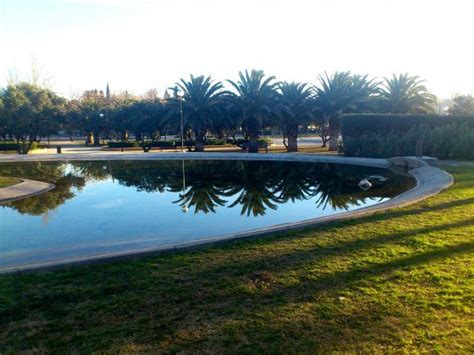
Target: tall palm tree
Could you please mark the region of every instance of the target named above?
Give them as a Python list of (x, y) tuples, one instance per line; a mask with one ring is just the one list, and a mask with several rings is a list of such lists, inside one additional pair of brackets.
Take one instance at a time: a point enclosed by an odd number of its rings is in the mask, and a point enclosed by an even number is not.
[(435, 113), (436, 97), (430, 93), (424, 84), (424, 80), (422, 80), (417, 76), (411, 76), (407, 73), (399, 74), (400, 75), (393, 74), (392, 78), (384, 78), (380, 94), (381, 101), (385, 111), (394, 114), (420, 114)]
[(272, 107), (276, 94), (276, 84), (274, 76), (265, 77), (264, 71), (258, 70), (244, 71), (246, 72), (239, 72), (239, 81), (235, 82), (231, 80), (227, 80), (237, 92), (234, 96), (234, 102), (239, 109), (242, 117), (242, 128), (249, 137), (249, 152), (254, 153), (258, 153), (258, 144), (257, 140), (259, 135), (263, 119), (267, 118), (272, 115), (273, 108)]
[(329, 127), (329, 150), (337, 150), (337, 143), (340, 133), (340, 126), (339, 119), (341, 115), (345, 113), (362, 112), (370, 112), (374, 103), (375, 95), (378, 91), (378, 83), (366, 76), (354, 75), (349, 71), (344, 72), (336, 72), (330, 76), (326, 73), (318, 76), (319, 84), (314, 87), (316, 94), (316, 104), (325, 121)]
[[(213, 121), (219, 115), (220, 102), (223, 96), (223, 86), (221, 82), (214, 83), (210, 76), (200, 76), (194, 77), (192, 74), (189, 81), (182, 79), (176, 85), (183, 91), (182, 106), (184, 121), (187, 130), (192, 130), (195, 137), (195, 151), (200, 152), (204, 151), (204, 147), (205, 137), (207, 133), (212, 127)], [(179, 114), (180, 108), (180, 102), (181, 98), (175, 97), (169, 98), (170, 114), (175, 116)]]
[(288, 143), (286, 145), (288, 152), (296, 152), (298, 149), (297, 144), (298, 128), (313, 117), (314, 102), (311, 89), (304, 83), (291, 82), (293, 83), (284, 82), (279, 84), (278, 107), (278, 111), (277, 115), (279, 116), (284, 137), (288, 139)]

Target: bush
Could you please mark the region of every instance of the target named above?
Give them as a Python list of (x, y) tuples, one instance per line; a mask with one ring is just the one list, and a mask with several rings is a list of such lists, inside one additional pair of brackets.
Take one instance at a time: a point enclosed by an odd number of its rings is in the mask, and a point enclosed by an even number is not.
[(5, 151), (15, 151), (18, 149), (18, 145), (15, 142), (11, 141), (3, 141), (1, 142), (0, 143), (0, 150)]
[(341, 117), (341, 131), (343, 136), (355, 136), (366, 135), (370, 133), (383, 133), (387, 134), (391, 132), (398, 133), (405, 133), (415, 126), (425, 125), (431, 128), (452, 124), (465, 124), (474, 129), (474, 116), (450, 116), (428, 115), (403, 115), (381, 114), (349, 114)]
[(343, 140), (343, 151), (346, 156), (382, 158), (404, 155), (416, 155), (417, 145), (420, 144), (421, 153), (441, 159), (474, 159), (474, 117), (467, 116), (389, 115), (344, 115), (341, 122), (341, 129)]
[(205, 143), (207, 145), (215, 146), (219, 146), (228, 144), (228, 143), (226, 139), (222, 139), (212, 138), (211, 139), (207, 139)]
[(157, 141), (153, 142), (145, 141), (146, 142), (129, 141), (123, 142), (120, 141), (116, 142), (108, 142), (108, 147), (111, 148), (122, 148), (141, 147), (142, 145), (154, 147), (165, 147), (174, 146), (176, 145), (176, 141)]
[[(258, 138), (257, 141), (258, 145), (264, 147), (262, 146), (268, 145), (271, 143), (271, 139), (269, 138)], [(244, 144), (249, 142), (248, 140), (244, 139), (237, 139), (236, 142), (234, 142), (236, 145), (241, 146)]]
[(152, 143), (151, 142), (151, 147), (172, 147), (176, 146), (176, 141), (172, 140), (174, 141), (156, 141)]
[(30, 150), (34, 150), (39, 148), (39, 146), (38, 142), (35, 141), (31, 143)]
[(29, 151), (37, 149), (42, 147), (44, 146), (37, 144), (39, 143), (35, 141), (31, 143), (30, 150), (28, 147), (30, 144), (29, 142), (26, 142), (24, 146), (13, 141), (1, 141), (0, 144), (0, 151), (15, 151), (19, 152), (23, 154), (27, 154), (28, 152)]
[(134, 142), (128, 141), (123, 141), (113, 142), (109, 141), (107, 144), (109, 148), (118, 148), (125, 147), (123, 148), (134, 147), (139, 147), (139, 146), (138, 142), (132, 141)]

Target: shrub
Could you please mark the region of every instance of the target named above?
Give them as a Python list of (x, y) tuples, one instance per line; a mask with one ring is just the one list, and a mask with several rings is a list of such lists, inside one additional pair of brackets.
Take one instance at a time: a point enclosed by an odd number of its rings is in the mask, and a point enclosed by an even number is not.
[[(259, 138), (258, 137), (257, 142), (260, 146), (264, 146), (265, 144), (269, 144), (271, 143), (271, 139), (269, 138)], [(244, 139), (237, 139), (234, 143), (239, 146), (241, 146), (244, 144), (249, 142), (248, 140)]]
[(215, 145), (219, 146), (222, 145), (226, 145), (228, 143), (226, 139), (222, 139), (212, 138), (211, 139), (207, 139), (205, 143), (207, 145)]
[(125, 147), (123, 148), (132, 147), (139, 147), (139, 146), (138, 142), (133, 141), (121, 141), (115, 142), (109, 141), (107, 144), (109, 148), (118, 148)]
[(177, 145), (176, 141), (172, 140), (174, 141), (156, 141), (152, 143), (151, 142), (151, 147), (173, 147)]
[(122, 141), (114, 142), (108, 142), (108, 147), (111, 148), (118, 148), (125, 147), (123, 148), (138, 147), (144, 146), (155, 147), (165, 147), (174, 146), (176, 145), (176, 141), (172, 140), (174, 141), (157, 141), (153, 142), (147, 141), (142, 142), (132, 141), (120, 142)]
[(39, 146), (38, 142), (35, 141), (31, 143), (30, 150), (34, 150), (39, 148)]
[(5, 151), (15, 151), (18, 149), (18, 145), (15, 142), (11, 141), (3, 141), (1, 142), (0, 143), (0, 150)]
[(393, 115), (344, 115), (341, 120), (341, 129), (343, 140), (343, 151), (346, 156), (353, 156), (383, 158), (402, 155), (416, 155), (417, 145), (421, 143), (421, 153), (441, 159), (474, 159), (474, 117), (466, 116)]
[(44, 146), (39, 144), (35, 141), (31, 143), (31, 147), (29, 142), (26, 142), (25, 145), (19, 144), (13, 141), (1, 141), (0, 144), (0, 151), (16, 151), (21, 153), (22, 154), (27, 154), (29, 151), (44, 147)]

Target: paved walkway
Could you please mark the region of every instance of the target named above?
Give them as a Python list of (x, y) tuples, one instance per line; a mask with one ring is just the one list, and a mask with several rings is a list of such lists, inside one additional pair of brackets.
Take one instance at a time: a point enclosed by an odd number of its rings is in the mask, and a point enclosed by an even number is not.
[(0, 188), (0, 204), (13, 201), (22, 199), (33, 196), (38, 195), (51, 190), (56, 186), (49, 183), (31, 180), (24, 180), (23, 182), (3, 188)]

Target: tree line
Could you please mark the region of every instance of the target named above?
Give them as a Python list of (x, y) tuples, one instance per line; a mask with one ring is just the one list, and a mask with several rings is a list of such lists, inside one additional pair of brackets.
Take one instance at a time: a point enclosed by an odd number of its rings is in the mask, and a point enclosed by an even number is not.
[[(182, 119), (184, 138), (197, 151), (202, 151), (210, 136), (235, 142), (237, 135), (242, 136), (249, 152), (258, 152), (258, 139), (266, 128), (280, 128), (288, 151), (297, 151), (297, 135), (308, 126), (315, 127), (317, 133), (331, 150), (336, 150), (340, 133), (340, 115), (350, 113), (432, 114), (438, 111), (436, 97), (428, 91), (421, 78), (407, 74), (401, 74), (379, 80), (345, 71), (319, 75), (315, 85), (298, 82), (282, 82), (260, 70), (240, 71), (237, 80), (215, 81), (209, 76), (194, 76), (178, 81), (173, 88), (162, 97), (152, 90), (142, 97), (135, 97), (129, 94), (111, 94), (108, 85), (106, 92), (95, 90), (85, 91), (79, 98), (67, 100), (47, 88), (24, 82), (9, 85), (0, 91), (0, 139), (15, 141), (20, 152), (27, 153), (33, 144), (62, 131), (72, 136), (73, 132), (80, 132), (86, 136), (89, 144), (100, 145), (100, 140), (106, 138), (126, 142), (132, 137), (143, 146), (153, 144), (169, 134), (180, 135)], [(464, 112), (474, 108), (472, 96), (458, 97), (451, 110)]]

